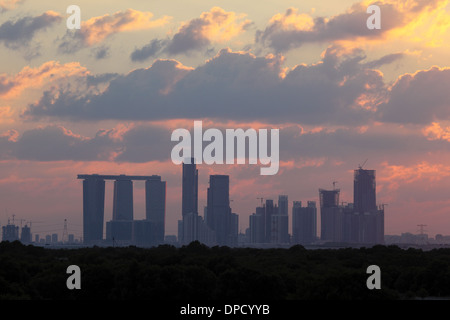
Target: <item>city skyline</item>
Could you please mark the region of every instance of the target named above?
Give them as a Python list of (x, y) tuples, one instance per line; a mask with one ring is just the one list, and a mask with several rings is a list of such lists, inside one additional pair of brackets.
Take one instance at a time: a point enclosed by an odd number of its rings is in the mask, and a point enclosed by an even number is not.
[[(359, 166), (376, 170), (376, 204), (385, 204), (385, 234), (417, 233), (418, 225), (427, 225), (428, 234), (450, 234), (450, 97), (446, 85), (450, 80), (449, 50), (450, 30), (450, 0), (380, 0), (381, 30), (367, 29), (367, 8), (372, 1), (270, 1), (263, 4), (233, 0), (223, 3), (201, 0), (191, 3), (179, 0), (151, 2), (111, 0), (107, 5), (86, 1), (60, 1), (2, 0), (0, 4), (0, 141), (0, 225), (4, 226), (11, 217), (32, 222), (32, 233), (43, 233), (57, 225), (60, 238), (65, 219), (72, 233), (81, 238), (83, 229), (83, 201), (82, 182), (74, 178), (77, 174), (160, 175), (166, 183), (165, 233), (177, 236), (182, 203), (182, 169), (171, 161), (171, 152), (176, 143), (170, 140), (172, 132), (180, 127), (192, 132), (194, 121), (202, 121), (204, 133), (207, 129), (279, 129), (279, 171), (272, 176), (261, 176), (261, 164), (199, 165), (197, 214), (201, 217), (208, 200), (207, 192), (210, 175), (228, 175), (230, 180), (229, 196), (232, 212), (239, 215), (240, 233), (244, 231), (261, 198), (277, 201), (279, 194), (289, 198), (289, 216), (294, 201), (321, 203), (317, 189), (340, 189), (340, 201), (353, 202), (353, 174)], [(137, 220), (146, 220), (145, 182), (135, 182), (132, 187), (135, 201), (127, 214)], [(114, 218), (114, 184), (105, 185), (103, 222)], [(81, 12), (81, 30), (69, 30), (66, 23), (68, 5), (79, 5)], [(118, 201), (117, 209), (127, 202)]]

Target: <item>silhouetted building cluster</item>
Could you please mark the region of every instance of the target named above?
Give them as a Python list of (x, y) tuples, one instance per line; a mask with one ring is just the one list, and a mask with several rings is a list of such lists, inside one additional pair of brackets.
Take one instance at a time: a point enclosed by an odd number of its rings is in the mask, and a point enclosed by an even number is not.
[(207, 192), (207, 205), (204, 210), (204, 216), (203, 218), (198, 215), (198, 171), (196, 167), (195, 158), (185, 160), (182, 166), (182, 220), (178, 220), (178, 238), (180, 243), (187, 244), (193, 241), (199, 241), (208, 245), (224, 245), (233, 246), (237, 245), (238, 227), (238, 215), (232, 212), (230, 205), (229, 190), (229, 175), (211, 175)]
[[(375, 170), (365, 170), (360, 168), (354, 172), (354, 203), (344, 204), (339, 202), (340, 189), (329, 190), (319, 189), (321, 222), (320, 235), (320, 242), (325, 243), (380, 244), (384, 243), (384, 207), (376, 205), (376, 193)], [(249, 218), (248, 241), (253, 244), (296, 244), (309, 245), (317, 242), (317, 209), (315, 201), (308, 201), (304, 208), (301, 201), (293, 201), (292, 212), (292, 239), (288, 232), (288, 197), (280, 194), (277, 205), (273, 200), (269, 199), (262, 203)]]
[[(83, 233), (84, 243), (91, 244), (98, 243), (103, 240), (104, 211), (105, 191), (105, 180), (114, 180), (113, 211), (112, 220), (106, 223), (106, 240), (113, 243), (130, 244), (145, 246), (161, 244), (164, 242), (165, 230), (166, 182), (161, 180), (161, 176), (133, 176), (121, 175), (117, 176), (107, 175), (79, 175), (78, 179), (84, 179), (83, 184)], [(145, 180), (145, 188), (146, 218), (143, 220), (134, 220), (133, 195), (133, 180)]]
[(283, 244), (290, 244), (289, 227), (288, 204), (288, 196), (284, 195), (280, 195), (278, 199), (278, 204), (274, 204), (273, 199), (266, 199), (265, 203), (262, 203), (249, 218), (249, 242), (256, 244), (266, 243)]
[[(187, 244), (195, 240), (208, 245), (219, 245), (236, 246), (244, 243), (281, 245), (325, 243), (377, 244), (384, 243), (384, 207), (376, 205), (376, 187), (375, 170), (365, 170), (361, 167), (354, 171), (354, 192), (353, 203), (339, 203), (340, 189), (333, 188), (332, 190), (319, 189), (320, 209), (320, 239), (317, 233), (317, 206), (315, 201), (307, 201), (304, 207), (301, 201), (292, 201), (292, 233), (289, 232), (289, 203), (287, 195), (279, 195), (277, 203), (272, 199), (261, 199), (261, 204), (249, 218), (249, 226), (245, 234), (239, 236), (239, 216), (230, 208), (230, 179), (228, 175), (210, 175), (207, 192), (207, 204), (203, 212), (203, 217), (198, 214), (198, 171), (194, 158), (189, 158), (182, 165), (182, 201), (181, 218), (178, 222), (178, 244)], [(79, 175), (78, 179), (83, 179), (83, 212), (84, 242), (91, 244), (103, 239), (105, 180), (114, 180), (113, 212), (112, 219), (106, 223), (106, 240), (113, 242), (146, 246), (160, 244), (165, 241), (165, 218), (166, 182), (161, 180), (161, 176), (137, 176)], [(133, 180), (145, 180), (146, 219), (142, 220), (134, 220), (133, 195)]]
[(13, 221), (11, 224), (8, 218), (8, 222), (6, 226), (2, 226), (2, 241), (20, 241), (25, 244), (31, 244), (32, 240), (31, 230), (29, 226), (27, 225), (21, 227), (20, 238), (19, 235), (19, 226), (16, 226)]
[(384, 206), (376, 206), (376, 187), (375, 170), (365, 170), (361, 168), (354, 171), (354, 203), (340, 204), (339, 199), (340, 189), (329, 190), (319, 189), (321, 217), (321, 240), (325, 242), (350, 243), (361, 244), (380, 244), (384, 243)]

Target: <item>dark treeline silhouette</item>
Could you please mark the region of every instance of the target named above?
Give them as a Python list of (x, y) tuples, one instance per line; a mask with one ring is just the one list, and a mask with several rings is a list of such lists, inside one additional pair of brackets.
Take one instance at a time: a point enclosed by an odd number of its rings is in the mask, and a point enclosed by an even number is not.
[[(395, 246), (375, 246), (371, 248), (325, 249), (307, 250), (301, 246), (294, 246), (289, 249), (264, 249), (217, 247), (210, 248), (196, 242), (180, 248), (166, 245), (153, 248), (128, 247), (124, 248), (111, 248), (47, 249), (40, 247), (23, 245), (19, 242), (0, 242), (0, 299), (144, 299), (193, 301), (202, 300), (249, 300), (350, 299), (404, 299), (422, 297), (450, 297), (450, 249), (438, 249), (427, 251), (416, 249), (403, 250)], [(68, 290), (66, 280), (70, 275), (66, 273), (67, 266), (75, 264), (81, 268), (81, 290)], [(366, 280), (370, 275), (366, 273), (367, 266), (375, 264), (381, 268), (381, 290), (368, 290)]]

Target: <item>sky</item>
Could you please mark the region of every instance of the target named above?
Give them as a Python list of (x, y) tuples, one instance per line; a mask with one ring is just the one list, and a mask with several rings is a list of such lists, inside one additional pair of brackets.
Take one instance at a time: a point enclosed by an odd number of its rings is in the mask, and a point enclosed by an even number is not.
[[(280, 129), (280, 170), (275, 176), (261, 176), (259, 165), (199, 165), (199, 208), (202, 215), (210, 174), (230, 175), (231, 208), (240, 216), (240, 231), (244, 232), (260, 198), (277, 200), (280, 194), (288, 195), (291, 208), (293, 201), (318, 200), (318, 188), (332, 189), (334, 180), (341, 191), (340, 202), (353, 202), (353, 171), (364, 163), (364, 168), (376, 170), (378, 204), (385, 204), (385, 234), (418, 233), (418, 224), (425, 224), (428, 235), (450, 234), (450, 129), (450, 5), (448, 0), (312, 1), (262, 0), (258, 1), (160, 0), (149, 2), (137, 0), (62, 1), (0, 0), (0, 226), (14, 216), (16, 223), (31, 223), (33, 234), (61, 233), (66, 218), (69, 232), (82, 237), (82, 183), (77, 174), (104, 174), (159, 175), (167, 182), (166, 235), (177, 235), (177, 222), (181, 217), (181, 167), (172, 162), (170, 155), (175, 143), (171, 141), (171, 133), (178, 128), (192, 129), (194, 120), (202, 120), (204, 128)], [(135, 219), (144, 219), (144, 184), (138, 181), (134, 185)], [(381, 29), (368, 30), (366, 10), (373, 3), (381, 8)], [(81, 29), (67, 29), (67, 6), (77, 4), (81, 11)], [(105, 222), (112, 217), (112, 182), (106, 183)]]

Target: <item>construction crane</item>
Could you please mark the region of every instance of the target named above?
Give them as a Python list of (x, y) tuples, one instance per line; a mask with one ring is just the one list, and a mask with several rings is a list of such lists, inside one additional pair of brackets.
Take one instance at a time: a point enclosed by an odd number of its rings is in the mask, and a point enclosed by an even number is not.
[(265, 198), (261, 197), (260, 197), (255, 198), (261, 201), (261, 208), (263, 205), (263, 199)]
[(27, 219), (16, 219), (20, 222), (20, 226), (22, 229), (22, 223), (27, 221), (25, 220)]
[(332, 182), (333, 186), (333, 190), (337, 190), (336, 189), (335, 187), (338, 182), (339, 181), (334, 181)]
[(358, 166), (360, 170), (363, 169), (364, 166), (368, 160), (367, 158), (363, 163), (363, 164)]

